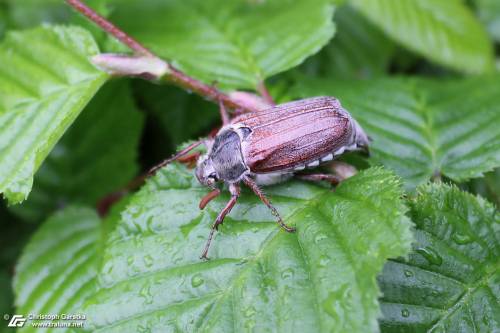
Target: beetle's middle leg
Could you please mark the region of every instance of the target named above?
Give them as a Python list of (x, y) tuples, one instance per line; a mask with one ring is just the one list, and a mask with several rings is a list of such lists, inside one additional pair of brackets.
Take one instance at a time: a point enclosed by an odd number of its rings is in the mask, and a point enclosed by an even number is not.
[(230, 184), (229, 189), (231, 193), (231, 198), (226, 205), (221, 211), (218, 215), (212, 227), (207, 241), (204, 249), (200, 258), (203, 259), (208, 259), (207, 254), (214, 234), (216, 230), (218, 230), (219, 225), (222, 224), (225, 217), (231, 211), (235, 204), (240, 194), (240, 189), (239, 185), (235, 184)]
[(292, 227), (291, 227), (284, 223), (284, 222), (276, 209), (271, 203), (268, 198), (267, 198), (254, 180), (248, 177), (244, 177), (243, 180), (247, 186), (251, 188), (252, 190), (260, 199), (271, 211), (273, 215), (277, 218), (277, 222), (285, 231), (290, 232), (294, 232), (296, 228)]

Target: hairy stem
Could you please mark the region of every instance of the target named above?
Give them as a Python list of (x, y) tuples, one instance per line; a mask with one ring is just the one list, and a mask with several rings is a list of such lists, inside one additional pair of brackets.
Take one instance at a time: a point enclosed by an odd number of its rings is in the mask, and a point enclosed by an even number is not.
[[(202, 96), (209, 100), (217, 102), (221, 102), (227, 107), (231, 109), (235, 109), (251, 112), (257, 111), (253, 106), (244, 104), (240, 101), (235, 100), (225, 94), (214, 86), (208, 85), (187, 75), (167, 62), (168, 70), (167, 78), (173, 83), (187, 90)], [(139, 55), (154, 57), (159, 58), (147, 48), (103, 17), (98, 14), (92, 9), (86, 5), (80, 0), (65, 0), (68, 4), (99, 26), (105, 31), (127, 46)]]

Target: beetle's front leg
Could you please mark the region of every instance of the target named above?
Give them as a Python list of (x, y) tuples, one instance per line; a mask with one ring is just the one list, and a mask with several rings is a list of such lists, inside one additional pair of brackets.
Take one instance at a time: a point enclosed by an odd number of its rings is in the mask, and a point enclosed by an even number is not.
[(229, 213), (236, 203), (238, 198), (240, 194), (240, 189), (239, 185), (235, 184), (230, 184), (229, 189), (231, 193), (231, 198), (226, 205), (221, 211), (217, 217), (211, 229), (207, 242), (200, 258), (203, 259), (208, 259), (207, 255), (215, 230), (218, 230), (218, 226), (223, 223), (224, 218)]
[(217, 197), (221, 193), (220, 189), (217, 188), (213, 190), (205, 195), (200, 201), (199, 206), (200, 210), (203, 210), (210, 201)]

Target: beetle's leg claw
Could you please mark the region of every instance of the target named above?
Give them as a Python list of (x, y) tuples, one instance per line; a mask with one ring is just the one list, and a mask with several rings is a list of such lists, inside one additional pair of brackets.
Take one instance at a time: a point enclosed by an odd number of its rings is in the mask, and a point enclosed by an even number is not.
[(220, 212), (211, 228), (211, 230), (204, 249), (200, 258), (201, 259), (209, 259), (207, 256), (210, 245), (214, 234), (217, 229), (218, 232), (218, 227), (223, 221), (225, 217), (231, 210), (235, 205), (240, 194), (240, 190), (239, 186), (235, 184), (230, 184), (230, 190), (232, 194), (231, 199), (227, 203), (225, 207)]
[(296, 231), (296, 228), (294, 227), (289, 226), (286, 224), (279, 218), (279, 220), (277, 221), (281, 228), (285, 230), (287, 232), (292, 233)]

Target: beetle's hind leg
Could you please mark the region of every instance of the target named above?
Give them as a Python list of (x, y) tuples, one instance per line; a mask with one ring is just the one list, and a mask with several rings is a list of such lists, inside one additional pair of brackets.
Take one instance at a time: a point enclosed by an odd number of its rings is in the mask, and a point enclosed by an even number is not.
[(236, 203), (238, 198), (240, 194), (240, 187), (236, 184), (230, 184), (229, 189), (231, 193), (231, 198), (226, 205), (221, 211), (218, 215), (212, 227), (207, 241), (204, 249), (200, 258), (201, 259), (208, 259), (208, 253), (213, 236), (216, 230), (218, 230), (219, 225), (222, 224), (225, 217), (232, 209)]
[(341, 179), (338, 176), (330, 174), (303, 174), (299, 175), (296, 175), (295, 177), (302, 180), (318, 182), (321, 181), (325, 181), (331, 183), (332, 185), (336, 185), (340, 183)]
[(271, 203), (268, 198), (267, 198), (254, 180), (248, 177), (244, 177), (243, 180), (247, 186), (251, 188), (252, 190), (260, 199), (271, 211), (273, 215), (277, 218), (277, 222), (285, 231), (290, 232), (294, 232), (296, 228), (292, 227), (291, 227), (284, 223), (284, 222), (276, 209)]
[(329, 168), (334, 174), (327, 173), (309, 174), (296, 174), (295, 177), (302, 180), (318, 182), (323, 181), (327, 181), (333, 185), (337, 185), (341, 182), (354, 175), (357, 173), (357, 169), (353, 166), (344, 162), (340, 161), (335, 161), (330, 164)]

